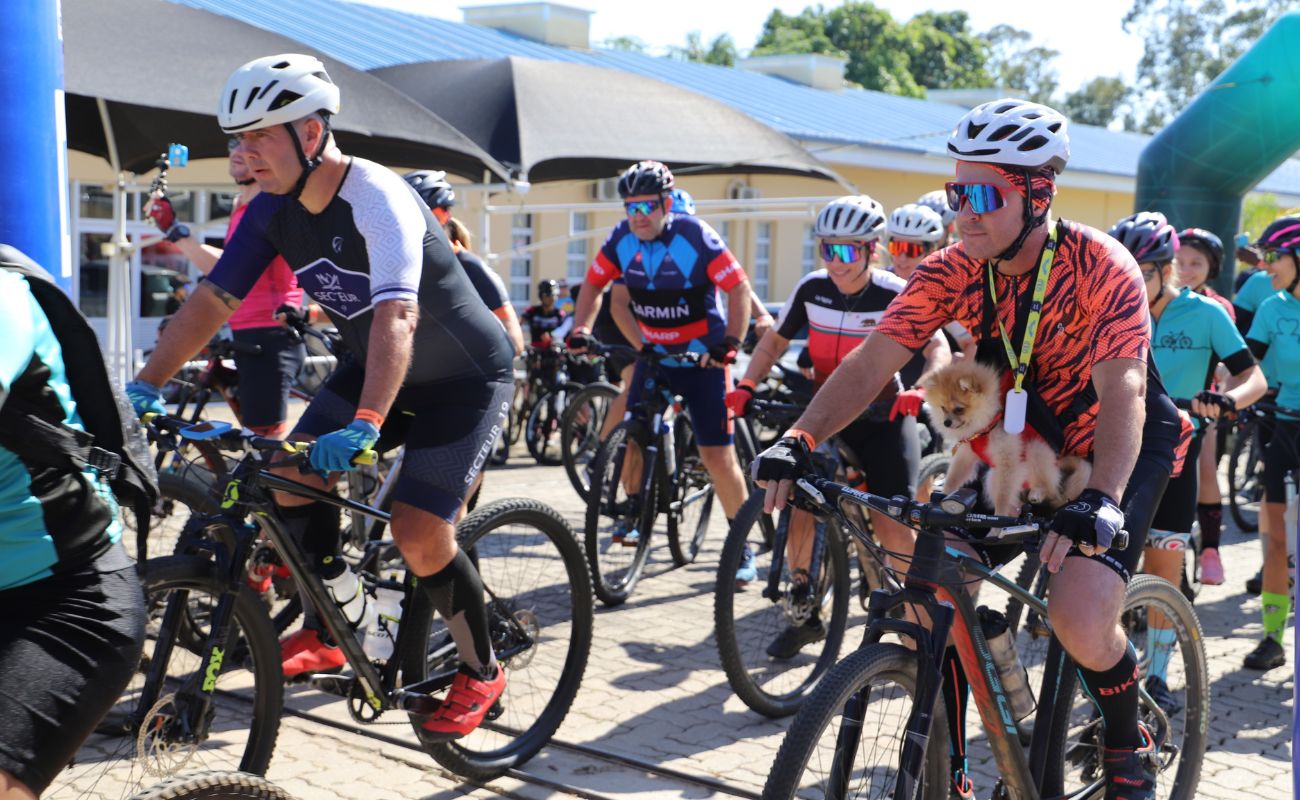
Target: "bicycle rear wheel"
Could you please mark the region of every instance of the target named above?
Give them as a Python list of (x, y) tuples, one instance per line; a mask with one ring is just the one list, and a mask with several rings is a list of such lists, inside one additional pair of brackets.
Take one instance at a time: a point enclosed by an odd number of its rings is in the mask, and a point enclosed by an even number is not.
[[(795, 712), (838, 658), (846, 627), (851, 586), (844, 539), (839, 527), (828, 520), (819, 588), (816, 592), (796, 592), (787, 567), (781, 572), (779, 598), (763, 598), (773, 563), (772, 547), (758, 523), (762, 514), (763, 496), (755, 493), (745, 502), (732, 524), (719, 562), (714, 609), (716, 635), (722, 666), (735, 693), (750, 708), (769, 717), (787, 716)], [(824, 624), (827, 636), (819, 642), (809, 643), (791, 658), (773, 658), (767, 651), (789, 626), (803, 626), (814, 613)], [(756, 578), (738, 587), (737, 576), (746, 547), (753, 556)]]
[[(171, 774), (198, 769), (266, 773), (276, 741), (284, 701), (279, 650), (266, 610), (251, 589), (242, 586), (236, 597), (231, 632), (223, 647), (205, 734), (198, 736), (186, 726), (184, 713), (189, 691), (213, 675), (199, 673), (202, 644), (209, 632), (206, 625), (226, 586), (208, 557), (182, 555), (149, 560), (142, 575), (147, 611), (146, 642), (139, 669), (112, 710), (83, 747), (76, 763), (56, 779), (56, 785), (97, 797), (126, 797)], [(174, 607), (186, 617), (170, 643), (159, 639), (167, 608)], [(159, 686), (147, 686), (149, 671), (159, 657), (170, 649)]]
[(689, 418), (683, 414), (674, 419), (675, 472), (670, 478), (666, 512), (669, 549), (675, 564), (680, 567), (694, 562), (707, 534), (715, 499), (715, 494), (711, 478), (700, 456)]
[[(458, 527), (458, 542), (474, 559), (484, 584), (494, 649), (507, 676), (505, 692), (478, 729), (456, 741), (429, 746), (427, 750), (438, 763), (457, 774), (487, 781), (525, 763), (548, 742), (571, 708), (585, 671), (592, 640), (593, 614), (590, 585), (581, 552), (571, 529), (556, 511), (535, 500), (516, 498), (492, 502), (466, 517)], [(403, 684), (421, 681), (431, 673), (455, 665), (437, 655), (446, 650), (447, 628), (435, 615), (424, 592), (414, 592), (412, 608), (402, 616), (401, 625), (412, 632), (400, 654)], [(422, 719), (411, 718), (417, 732)]]
[[(637, 422), (625, 421), (617, 426), (601, 446), (593, 462), (593, 485), (588, 499), (584, 538), (586, 553), (592, 576), (592, 589), (605, 606), (616, 606), (624, 603), (639, 580), (648, 556), (650, 538), (656, 514), (658, 480), (649, 481), (651, 497), (629, 496), (623, 481), (623, 467), (628, 448), (637, 444), (628, 442)], [(637, 534), (634, 542), (627, 541), (626, 535), (632, 531)]]
[(567, 476), (583, 502), (587, 501), (590, 483), (590, 464), (600, 444), (600, 436), (610, 404), (618, 395), (619, 389), (611, 384), (599, 382), (585, 386), (570, 400), (561, 417), (561, 454)]
[(133, 796), (130, 800), (294, 800), (292, 795), (261, 777), (241, 772), (208, 771), (169, 779)]
[(1250, 533), (1258, 531), (1258, 518), (1264, 494), (1263, 479), (1263, 446), (1260, 435), (1260, 422), (1256, 421), (1236, 428), (1234, 440), (1229, 460), (1228, 475), (1228, 502), (1231, 515), (1242, 532)]
[[(898, 644), (874, 644), (853, 653), (832, 669), (799, 711), (782, 742), (762, 794), (763, 800), (787, 800), (791, 798), (892, 798), (898, 777), (898, 762), (916, 692), (916, 655)], [(927, 800), (947, 800), (949, 793), (949, 762), (946, 719), (942, 699), (936, 699), (917, 797)], [(844, 779), (838, 791), (833, 784), (838, 775)], [(852, 709), (861, 719), (845, 719)]]
[[(1209, 705), (1209, 683), (1201, 627), (1192, 607), (1177, 587), (1153, 575), (1135, 575), (1127, 590), (1122, 621), (1130, 639), (1138, 651), (1142, 686), (1149, 687), (1155, 659), (1161, 655), (1154, 643), (1154, 629), (1174, 629), (1176, 639), (1169, 651), (1165, 679), (1173, 703), (1162, 713), (1144, 688), (1138, 714), (1161, 746), (1156, 796), (1162, 800), (1188, 800), (1195, 797), (1206, 746)], [(1043, 789), (1045, 795), (1063, 794), (1063, 786), (1080, 787), (1101, 776), (1101, 721), (1078, 679), (1076, 670), (1071, 665), (1061, 670), (1058, 694), (1055, 701)]]

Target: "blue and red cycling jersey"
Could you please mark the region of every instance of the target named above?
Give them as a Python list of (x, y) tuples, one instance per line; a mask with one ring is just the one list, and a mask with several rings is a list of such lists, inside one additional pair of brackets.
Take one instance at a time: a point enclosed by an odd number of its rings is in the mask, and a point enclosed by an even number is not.
[(631, 230), (625, 219), (616, 226), (596, 256), (586, 276), (586, 283), (598, 290), (621, 276), (628, 289), (633, 310), (644, 338), (660, 352), (669, 353), (689, 351), (706, 352), (709, 346), (722, 341), (726, 333), (726, 313), (718, 290), (730, 291), (747, 282), (744, 270), (718, 234), (706, 223), (694, 217), (672, 214), (658, 237), (650, 241), (641, 241)]

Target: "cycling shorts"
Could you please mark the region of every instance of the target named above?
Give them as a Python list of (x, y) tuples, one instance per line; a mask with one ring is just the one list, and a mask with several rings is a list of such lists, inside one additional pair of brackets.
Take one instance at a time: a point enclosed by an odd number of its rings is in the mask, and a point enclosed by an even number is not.
[[(1285, 480), (1287, 473), (1300, 467), (1300, 421), (1278, 419), (1269, 426), (1269, 439), (1264, 451), (1264, 502), (1277, 503), (1286, 503)], [(1261, 425), (1260, 432), (1262, 438), (1265, 431)]]
[[(407, 450), (394, 489), (393, 499), (432, 513), (453, 524), (462, 505), (502, 431), (514, 392), (514, 382), (493, 382), (478, 377), (402, 387), (387, 416), (376, 449), (384, 452), (404, 444)], [(294, 432), (318, 437), (345, 427), (354, 420), (364, 380), (364, 368), (349, 362), (337, 369), (303, 413)]]
[(850, 452), (865, 475), (868, 491), (888, 497), (903, 495), (909, 498), (914, 498), (921, 456), (917, 420), (909, 416), (902, 416), (893, 422), (876, 420), (864, 415), (851, 423), (837, 434), (836, 438)]
[(241, 419), (244, 426), (258, 428), (271, 426), (284, 422), (288, 415), (287, 399), (304, 361), (306, 347), (287, 329), (278, 326), (237, 329), (232, 331), (232, 338), (237, 343), (255, 345), (261, 347), (261, 354), (235, 353), (234, 357), (238, 373), (237, 396), (239, 402)]
[(1206, 436), (1199, 430), (1189, 443), (1182, 471), (1175, 477), (1170, 479), (1151, 525), (1153, 529), (1175, 533), (1190, 533), (1195, 520), (1199, 494), (1199, 473), (1198, 458)]
[(83, 567), (0, 592), (0, 606), (6, 610), (0, 622), (0, 769), (11, 773), (39, 796), (70, 762), (82, 744), (113, 706), (139, 666), (144, 638), (145, 611), (136, 568), (117, 543), (108, 552)]
[[(730, 368), (660, 367), (657, 372), (670, 391), (681, 397), (689, 415), (698, 446), (731, 446), (733, 439), (733, 421), (725, 404), (725, 395), (731, 389)], [(635, 409), (645, 388), (647, 363), (638, 360), (628, 392), (627, 407), (630, 412)]]

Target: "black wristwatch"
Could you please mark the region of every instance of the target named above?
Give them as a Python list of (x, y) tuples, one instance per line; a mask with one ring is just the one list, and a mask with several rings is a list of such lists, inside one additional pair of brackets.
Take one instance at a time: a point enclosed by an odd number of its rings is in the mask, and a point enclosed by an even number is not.
[(174, 243), (182, 238), (188, 238), (192, 235), (187, 225), (180, 223), (176, 223), (167, 231), (166, 236), (167, 241)]

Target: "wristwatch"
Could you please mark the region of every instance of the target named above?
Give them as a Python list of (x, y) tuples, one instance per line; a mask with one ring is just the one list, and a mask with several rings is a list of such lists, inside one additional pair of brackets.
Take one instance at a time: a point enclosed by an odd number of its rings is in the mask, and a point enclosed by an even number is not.
[(187, 238), (191, 236), (191, 232), (187, 225), (180, 223), (176, 223), (166, 232), (166, 239), (170, 242), (175, 242), (182, 238)]

